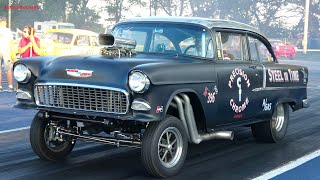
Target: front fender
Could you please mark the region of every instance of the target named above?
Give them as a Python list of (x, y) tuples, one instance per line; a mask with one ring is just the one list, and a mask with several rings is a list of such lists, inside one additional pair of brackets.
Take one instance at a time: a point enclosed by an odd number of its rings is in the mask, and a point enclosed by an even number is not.
[[(199, 105), (203, 106), (203, 105), (206, 101), (205, 97), (202, 98), (197, 96), (203, 93), (203, 89), (206, 87), (211, 87), (212, 85), (210, 83), (206, 84), (200, 84), (196, 83), (194, 84), (169, 85), (162, 85), (154, 86), (154, 85), (146, 92), (142, 94), (133, 94), (131, 100), (137, 99), (141, 99), (148, 103), (150, 105), (151, 109), (148, 111), (134, 111), (133, 109), (133, 115), (139, 114), (141, 118), (143, 113), (149, 120), (151, 116), (153, 121), (159, 121), (165, 118), (170, 108), (170, 103), (173, 101), (174, 97), (180, 93), (193, 94), (197, 97), (199, 101)], [(207, 118), (202, 118), (205, 119)]]
[(34, 76), (38, 77), (40, 73), (41, 69), (47, 65), (59, 56), (37, 56), (39, 57), (35, 57), (25, 58), (21, 59), (15, 62), (13, 67), (14, 67), (19, 64), (23, 64), (26, 65)]
[(181, 93), (191, 93), (198, 94), (192, 89), (187, 88), (185, 89), (179, 89), (172, 93), (172, 94), (168, 100), (166, 105), (165, 112), (162, 117), (163, 120), (165, 118), (165, 114), (166, 115), (171, 103), (172, 102), (174, 97)]

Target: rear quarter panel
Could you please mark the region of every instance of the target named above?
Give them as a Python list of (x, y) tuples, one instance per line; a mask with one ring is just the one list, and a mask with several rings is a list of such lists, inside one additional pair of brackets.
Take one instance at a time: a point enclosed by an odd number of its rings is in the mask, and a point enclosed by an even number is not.
[(298, 110), (298, 109), (302, 108), (302, 100), (307, 98), (307, 89), (308, 75), (308, 71), (307, 67), (294, 65), (280, 64), (269, 63), (265, 64), (266, 78), (266, 85), (265, 92), (263, 93), (266, 98), (275, 104), (283, 102), (291, 102), (294, 106), (293, 105), (294, 110)]

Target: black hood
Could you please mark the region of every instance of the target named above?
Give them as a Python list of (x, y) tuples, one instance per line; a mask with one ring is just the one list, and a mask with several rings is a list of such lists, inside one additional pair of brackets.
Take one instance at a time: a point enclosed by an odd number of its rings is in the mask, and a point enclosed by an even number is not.
[[(182, 83), (198, 81), (207, 81), (213, 78), (206, 77), (206, 75), (202, 75), (203, 79), (195, 79), (191, 77), (200, 77), (195, 75), (203, 72), (203, 68), (213, 68), (207, 66), (206, 60), (192, 60), (187, 57), (180, 57), (172, 55), (165, 56), (141, 54), (133, 57), (123, 58), (114, 58), (103, 56), (69, 56), (57, 58), (51, 61), (41, 70), (38, 81), (43, 83), (47, 82), (54, 83), (72, 83), (87, 84), (112, 87), (124, 89), (127, 89), (127, 82), (130, 71), (137, 70), (144, 72), (150, 79), (153, 84), (179, 83), (179, 81)], [(92, 75), (89, 77), (74, 77), (67, 75), (67, 69), (75, 69), (92, 71)], [(184, 69), (184, 72), (179, 76), (170, 75), (171, 73), (178, 74), (175, 72), (180, 70), (178, 69)], [(179, 68), (182, 66), (186, 66), (183, 68)]]

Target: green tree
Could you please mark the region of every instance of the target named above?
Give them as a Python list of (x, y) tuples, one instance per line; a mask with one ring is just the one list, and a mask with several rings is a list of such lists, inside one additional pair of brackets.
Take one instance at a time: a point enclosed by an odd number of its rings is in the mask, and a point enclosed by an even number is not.
[(284, 36), (288, 27), (284, 27), (281, 18), (284, 16), (278, 15), (282, 8), (288, 6), (288, 0), (227, 0), (229, 1), (221, 0), (189, 0), (189, 1), (193, 16), (210, 17), (218, 17), (222, 19), (226, 19), (233, 20), (241, 22), (252, 25), (256, 27), (265, 34), (269, 36)]
[(66, 16), (67, 0), (42, 0), (42, 4), (41, 2), (43, 9), (42, 7), (43, 19), (47, 21), (48, 21), (52, 20), (60, 22), (66, 22)]
[[(287, 0), (244, 0), (240, 1), (232, 0), (232, 2), (227, 2), (220, 0), (218, 5), (223, 9), (229, 9), (226, 11), (221, 11), (222, 18), (228, 17), (228, 16), (232, 15), (231, 19), (249, 24), (256, 26), (261, 31), (268, 35), (274, 34), (276, 32), (281, 32), (281, 26), (282, 22), (280, 20), (281, 16), (277, 15), (281, 9), (281, 8), (288, 5)], [(234, 6), (230, 7), (230, 3), (234, 4)]]
[(100, 12), (102, 11), (106, 11), (108, 14), (110, 18), (107, 20), (111, 20), (115, 22), (115, 23), (119, 21), (123, 18), (123, 12), (129, 11), (130, 7), (138, 6), (143, 7), (141, 6), (146, 6), (146, 2), (143, 2), (143, 0), (106, 0), (105, 3), (101, 9)]
[(87, 7), (89, 0), (68, 0), (67, 3), (67, 12), (68, 12), (66, 16), (67, 22), (69, 22), (75, 24), (76, 28), (89, 30), (100, 33), (104, 32), (103, 26), (97, 21), (101, 18), (95, 10), (90, 9)]
[(171, 16), (181, 16), (183, 15), (185, 10), (187, 6), (187, 0), (156, 0), (152, 1), (153, 4), (151, 5), (154, 10), (156, 16), (157, 12), (157, 11), (162, 10), (168, 15)]
[(33, 26), (35, 20), (36, 21), (42, 21), (43, 19), (43, 14), (41, 9), (39, 0), (13, 0), (12, 2), (12, 6), (36, 6), (39, 8), (37, 9), (12, 9), (11, 18), (12, 22), (11, 23), (11, 29), (14, 30), (17, 28), (22, 29), (24, 26), (29, 25)]
[[(320, 33), (320, 0), (310, 0), (309, 15), (309, 31), (316, 33)], [(293, 0), (292, 1), (299, 6), (299, 9), (298, 9), (302, 15), (300, 20), (297, 26), (293, 27), (296, 32), (303, 32), (304, 24), (304, 17), (305, 5), (305, 1)]]
[(210, 18), (214, 17), (219, 13), (218, 4), (217, 0), (189, 0), (189, 3), (191, 11), (193, 16), (200, 17)]

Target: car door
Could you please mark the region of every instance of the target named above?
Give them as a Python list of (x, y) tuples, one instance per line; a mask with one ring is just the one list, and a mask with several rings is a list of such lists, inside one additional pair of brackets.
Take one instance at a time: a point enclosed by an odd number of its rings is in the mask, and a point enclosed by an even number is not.
[(262, 79), (261, 73), (258, 72), (262, 67), (260, 63), (250, 61), (247, 44), (247, 37), (245, 33), (233, 32), (220, 32), (216, 35), (218, 36), (217, 41), (218, 60), (215, 65), (215, 71), (217, 74), (217, 80), (219, 95), (216, 102), (219, 104), (217, 117), (215, 121), (218, 126), (236, 123), (240, 123), (246, 120), (254, 119), (256, 109), (258, 104), (257, 99), (257, 95), (254, 90), (261, 87)]
[(272, 109), (275, 104), (276, 99), (276, 91), (269, 91), (267, 87), (269, 86), (270, 82), (275, 82), (279, 84), (285, 84), (285, 78), (283, 74), (284, 70), (279, 68), (278, 66), (275, 66), (275, 60), (271, 52), (271, 46), (268, 50), (264, 40), (260, 38), (253, 35), (248, 35), (248, 40), (250, 56), (253, 63), (259, 64), (262, 66), (258, 66), (259, 75), (263, 77), (262, 82), (261, 88), (256, 90), (255, 92), (257, 95), (257, 100), (258, 104), (256, 112), (256, 118), (263, 119), (270, 117), (272, 114)]

